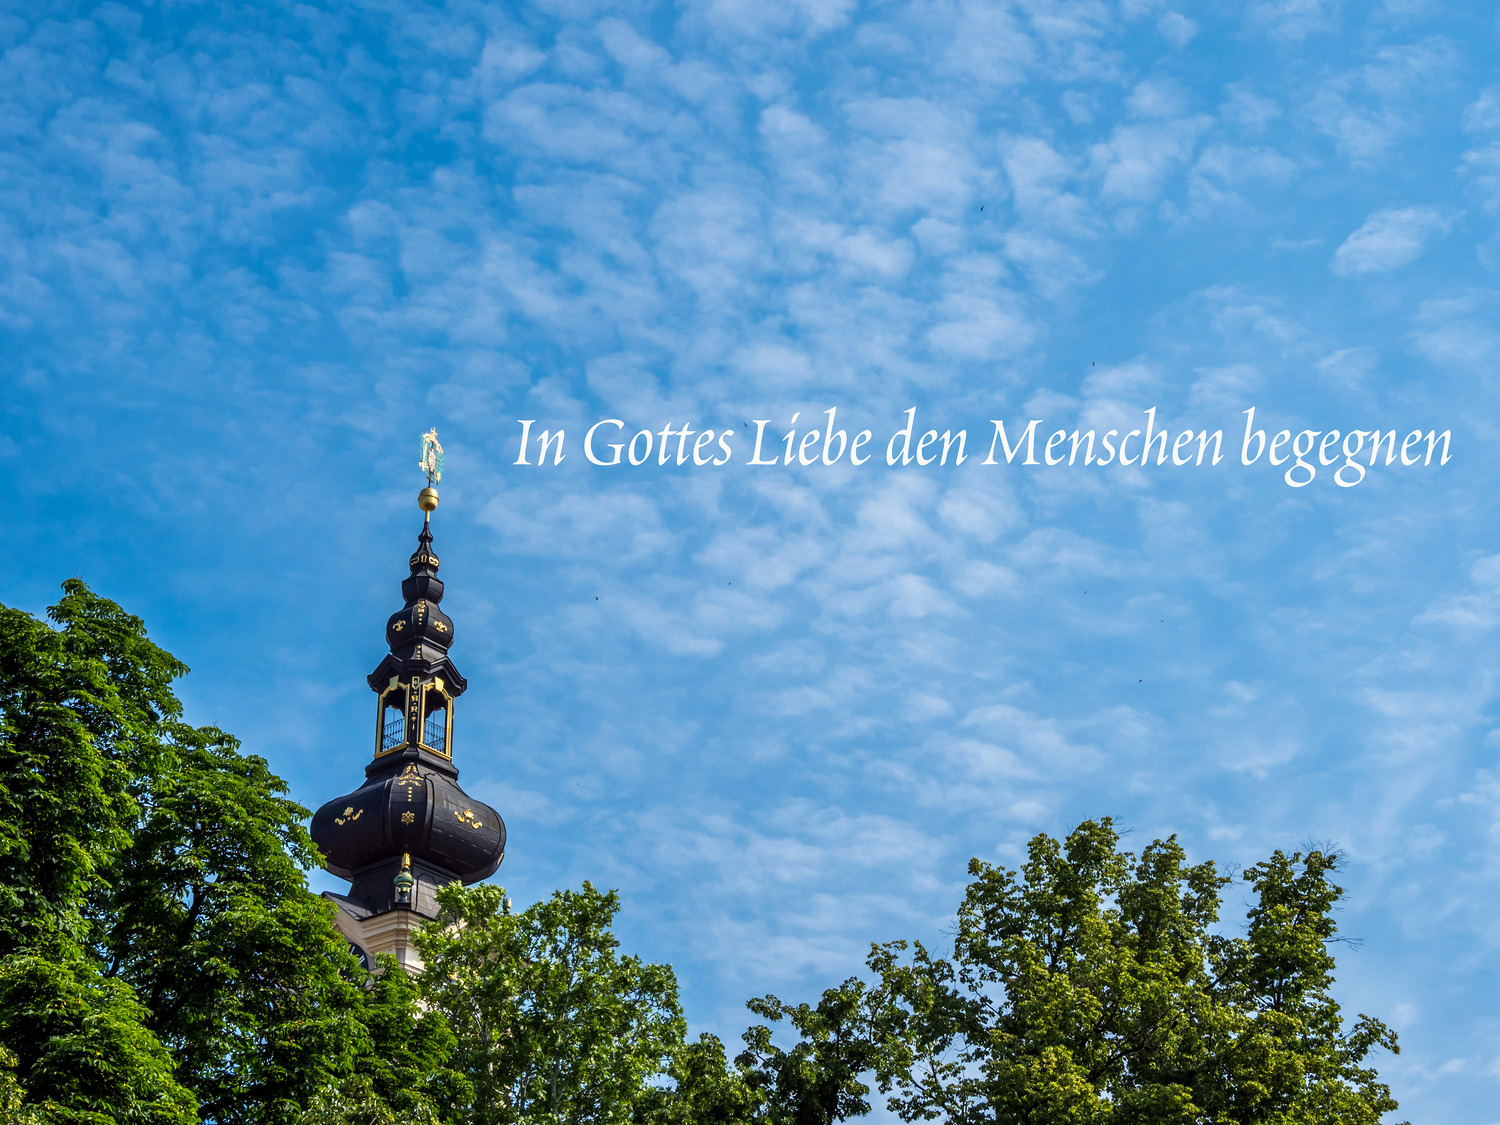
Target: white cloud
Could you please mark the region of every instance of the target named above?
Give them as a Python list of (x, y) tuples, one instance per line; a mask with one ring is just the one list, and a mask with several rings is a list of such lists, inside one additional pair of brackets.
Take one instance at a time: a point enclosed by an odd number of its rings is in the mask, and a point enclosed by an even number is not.
[(866, 229), (854, 232), (839, 239), (835, 249), (836, 256), (857, 274), (875, 276), (888, 281), (898, 280), (910, 268), (913, 256), (912, 246), (904, 241), (884, 239), (876, 230)]
[(1355, 387), (1366, 384), (1377, 367), (1378, 355), (1376, 349), (1367, 346), (1340, 349), (1317, 361), (1316, 369), (1321, 377), (1346, 386)]
[(757, 39), (786, 33), (816, 37), (848, 23), (855, 6), (855, 0), (771, 0), (765, 3), (754, 0), (708, 0), (705, 4), (694, 5), (698, 12), (720, 34), (727, 36), (749, 36)]
[(1270, 39), (1288, 42), (1299, 42), (1314, 34), (1333, 32), (1338, 25), (1339, 0), (1255, 0), (1245, 9), (1248, 21), (1265, 32)]
[(1023, 80), (1035, 65), (1037, 52), (1032, 38), (1025, 33), (1016, 12), (1006, 6), (966, 0), (958, 8), (959, 18), (953, 22), (951, 39), (946, 58), (947, 64), (956, 72), (970, 76), (992, 86), (1012, 86)]
[(1453, 45), (1445, 39), (1434, 36), (1419, 43), (1382, 48), (1365, 66), (1328, 78), (1308, 99), (1304, 112), (1315, 127), (1336, 139), (1340, 151), (1358, 165), (1373, 164), (1386, 158), (1397, 144), (1421, 131), (1426, 103), (1452, 84), (1457, 62)]
[[(1425, 611), (1417, 620), (1421, 623), (1440, 623), (1465, 629), (1490, 630), (1500, 623), (1500, 555), (1492, 555), (1480, 559), (1471, 566), (1470, 573), (1473, 589), (1469, 592), (1445, 598)], [(1420, 452), (1425, 449), (1425, 444), (1418, 447)]]
[(497, 34), (486, 41), (480, 60), (479, 69), (481, 79), (488, 83), (512, 83), (531, 74), (546, 61), (546, 54), (524, 41), (505, 34)]
[(1170, 43), (1179, 49), (1187, 46), (1197, 34), (1198, 26), (1194, 21), (1178, 12), (1173, 11), (1165, 14), (1157, 22), (1158, 33)]
[(1465, 109), (1462, 120), (1463, 127), (1470, 132), (1487, 132), (1500, 130), (1500, 87), (1492, 85), (1485, 88), (1477, 99)]
[(1188, 101), (1186, 92), (1178, 82), (1164, 79), (1148, 79), (1137, 84), (1126, 98), (1126, 110), (1130, 116), (1148, 119), (1180, 117), (1184, 112)]
[(1448, 232), (1452, 220), (1436, 208), (1415, 207), (1380, 211), (1372, 214), (1360, 228), (1348, 236), (1334, 254), (1333, 271), (1345, 276), (1387, 272), (1411, 263), (1420, 257), (1431, 237)]
[(1036, 328), (1014, 300), (998, 299), (973, 293), (953, 293), (943, 299), (936, 312), (940, 322), (929, 331), (929, 340), (939, 352), (971, 359), (984, 359), (1023, 352), (1036, 337)]
[(1486, 210), (1493, 212), (1500, 207), (1500, 142), (1494, 142), (1485, 146), (1468, 150), (1463, 153), (1460, 170), (1469, 183), (1472, 191), (1479, 196)]
[(1116, 127), (1109, 141), (1092, 147), (1091, 156), (1095, 168), (1102, 175), (1101, 196), (1107, 202), (1116, 204), (1150, 202), (1159, 198), (1171, 173), (1187, 163), (1191, 158), (1197, 139), (1208, 126), (1210, 119), (1200, 116), (1157, 123), (1124, 125)]
[(1276, 101), (1253, 93), (1242, 83), (1235, 83), (1227, 87), (1229, 96), (1219, 108), (1220, 115), (1224, 121), (1250, 132), (1261, 132), (1271, 123), (1282, 116), (1282, 110)]
[(1205, 148), (1194, 165), (1193, 175), (1211, 177), (1228, 185), (1236, 186), (1254, 180), (1265, 180), (1274, 183), (1284, 183), (1295, 177), (1297, 170), (1295, 162), (1276, 150), (1264, 147), (1254, 147), (1214, 144)]
[(1282, 185), (1296, 178), (1299, 170), (1294, 161), (1276, 150), (1261, 146), (1252, 147), (1212, 143), (1201, 152), (1190, 173), (1188, 187), (1191, 217), (1198, 219), (1215, 219), (1226, 213), (1240, 213), (1240, 218), (1253, 216), (1253, 207), (1237, 189), (1253, 186)]
[(1500, 351), (1500, 336), (1495, 327), (1496, 293), (1481, 290), (1459, 295), (1433, 298), (1421, 303), (1414, 318), (1414, 344), (1418, 353), (1441, 366), (1467, 374), (1493, 363)]

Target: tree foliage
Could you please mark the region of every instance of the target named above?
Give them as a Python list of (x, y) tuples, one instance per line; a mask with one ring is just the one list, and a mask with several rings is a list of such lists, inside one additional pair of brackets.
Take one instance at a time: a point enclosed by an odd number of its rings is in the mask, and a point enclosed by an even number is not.
[(800, 1039), (786, 1051), (774, 1044), (770, 1027), (757, 1025), (745, 1031), (746, 1050), (735, 1060), (750, 1087), (764, 1095), (764, 1119), (768, 1125), (824, 1125), (869, 1112), (868, 1087), (860, 1077), (876, 1068), (878, 1055), (876, 1039), (866, 1032), (863, 1017), (866, 993), (864, 982), (852, 977), (839, 986), (825, 991), (816, 1006), (785, 1004), (773, 996), (750, 1000), (746, 1006), (755, 1014), (774, 1023), (786, 1018)]
[(198, 1120), (193, 1094), (175, 1079), (173, 1058), (147, 1026), (148, 1014), (125, 985), (100, 977), (94, 966), (82, 961), (15, 953), (0, 960), (0, 1027), (8, 1051), (19, 1057), (17, 1090), (32, 1107), (36, 1119), (49, 1125), (187, 1125)]
[(187, 668), (150, 641), (140, 620), (72, 579), (49, 614), (56, 628), (17, 610), (0, 607), (0, 862), (0, 1050), (15, 1060), (0, 1088), (40, 1122), (136, 1125), (205, 1121), (251, 1125), (291, 1125), (317, 1093), (349, 1079), (375, 1049), (365, 1018), (372, 1009), (353, 960), (333, 927), (330, 906), (307, 889), (303, 870), (317, 858), (302, 823), (307, 815), (261, 758), (244, 755), (221, 730), (186, 726), (171, 684)]
[(702, 1033), (697, 1040), (680, 1044), (667, 1064), (666, 1073), (672, 1085), (650, 1085), (643, 1088), (636, 1101), (635, 1120), (652, 1125), (745, 1125), (763, 1120), (764, 1095), (753, 1084), (744, 1066), (729, 1066), (723, 1041), (711, 1034)]
[(142, 624), (73, 579), (49, 614), (62, 627), (56, 630), (22, 612), (0, 606), (0, 860), (7, 877), (0, 881), (0, 1047), (15, 1064), (9, 1099), (20, 1095), (25, 1112), (48, 1124), (107, 1125), (114, 1122), (170, 1125), (197, 1120), (196, 1103), (149, 1024), (151, 1015), (128, 986), (107, 978), (93, 953), (92, 904), (109, 891), (114, 866), (141, 811), (142, 780), (163, 769), (172, 754), (164, 727), (181, 712), (169, 685), (184, 667), (146, 639)]
[(513, 914), (501, 887), (452, 885), (438, 892), (448, 925), (424, 927), (416, 941), (426, 964), (422, 977), (423, 993), (444, 1013), (458, 1040), (452, 1063), (472, 1085), (475, 1098), (462, 1119), (475, 1125), (612, 1123), (629, 1121), (648, 1084), (667, 1067), (685, 1036), (672, 969), (619, 954), (610, 925), (620, 903), (615, 892), (601, 893), (586, 881), (580, 891), (564, 891)]
[(442, 1014), (423, 1003), (416, 981), (388, 954), (379, 954), (374, 974), (365, 980), (360, 1012), (367, 1038), (350, 1071), (320, 1085), (297, 1120), (297, 1125), (428, 1125), (465, 1121), (464, 1110), (472, 1103), (473, 1089), (448, 1063), (455, 1041)]
[(1320, 851), (1274, 856), (1244, 873), (1255, 896), (1245, 937), (1225, 937), (1214, 932), (1227, 879), (1210, 863), (1188, 865), (1176, 838), (1151, 843), (1138, 858), (1121, 850), (1110, 820), (1083, 823), (1062, 843), (1044, 835), (1032, 839), (1027, 863), (1017, 873), (975, 860), (958, 920), (951, 961), (899, 941), (874, 948), (869, 964), (880, 980), (865, 1004), (867, 1032), (878, 1048), (876, 1072), (902, 1119), (955, 1123), (1198, 1123), (1348, 1125), (1377, 1122), (1397, 1105), (1365, 1059), (1376, 1045), (1396, 1050), (1394, 1033), (1363, 1015), (1347, 1028), (1332, 994), (1333, 908), (1342, 893), (1330, 880), (1336, 858)]
[(328, 904), (307, 890), (304, 872), (317, 855), (302, 823), (306, 811), (285, 797), (286, 787), (260, 757), (240, 755), (236, 741), (219, 731), (174, 726), (172, 766), (150, 779), (131, 844), (118, 855), (108, 892), (99, 896), (97, 934), (106, 971), (131, 984), (151, 1014), (149, 1026), (172, 1050), (206, 1117), (216, 1121), (290, 1121), (312, 1094), (348, 1072), (367, 1035), (359, 1018), (363, 998), (345, 942), (330, 925)]
[(139, 814), (143, 781), (159, 771), (170, 754), (166, 725), (181, 714), (170, 684), (186, 667), (146, 639), (143, 624), (74, 579), (64, 584), (64, 596), (49, 612), (59, 630), (20, 611), (0, 606), (0, 858), (8, 877), (0, 883), (0, 955), (57, 940), (76, 944), (89, 938), (84, 916), (92, 896), (106, 886), (107, 874)]

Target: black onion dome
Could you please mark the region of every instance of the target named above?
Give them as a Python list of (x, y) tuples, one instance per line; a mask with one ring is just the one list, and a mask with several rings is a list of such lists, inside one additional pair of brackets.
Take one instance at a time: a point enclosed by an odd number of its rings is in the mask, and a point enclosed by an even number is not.
[(393, 657), (401, 662), (411, 659), (420, 647), (430, 660), (445, 656), (453, 638), (453, 622), (439, 607), (445, 587), (436, 574), (440, 560), (432, 553), (430, 526), (424, 522), (418, 550), (409, 561), (411, 575), (402, 582), (402, 592), (406, 604), (389, 618), (386, 629), (386, 639)]
[(402, 768), (383, 771), (354, 792), (326, 803), (314, 815), (311, 834), (325, 856), (329, 872), (352, 881), (363, 869), (382, 864), (405, 853), (445, 871), (467, 885), (493, 875), (503, 859), (507, 831), (496, 810), (468, 796), (444, 773), (409, 760)]
[(419, 647), (426, 653), (445, 653), (447, 645), (451, 640), (453, 627), (451, 619), (439, 609), (435, 602), (422, 599), (392, 615), (386, 625), (386, 639), (396, 660), (408, 659)]

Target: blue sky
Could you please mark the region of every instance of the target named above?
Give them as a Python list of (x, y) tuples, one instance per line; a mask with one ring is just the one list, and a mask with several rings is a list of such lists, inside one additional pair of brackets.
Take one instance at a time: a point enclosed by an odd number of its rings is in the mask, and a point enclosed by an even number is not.
[[(940, 945), (971, 855), (1011, 863), (1032, 834), (1114, 814), (1138, 844), (1176, 831), (1194, 855), (1244, 866), (1278, 849), (1332, 841), (1348, 851), (1339, 998), (1396, 1026), (1405, 1051), (1382, 1065), (1412, 1121), (1494, 1122), (1500, 1098), (1500, 777), (1496, 762), (1500, 297), (1500, 26), (1483, 5), (1293, 1), (1230, 5), (722, 0), (705, 4), (8, 4), (0, 15), (0, 441), (12, 552), (0, 600), (39, 612), (73, 573), (137, 613), (194, 671), (181, 687), (194, 720), (235, 731), (314, 805), (353, 786), (369, 753), (374, 701), (366, 686), (417, 530), (417, 435), (436, 425), (448, 455), (435, 533), (468, 691), (457, 712), (455, 747), (465, 786), (503, 811), (512, 841), (500, 878), (523, 902), (586, 878), (622, 890), (625, 944), (677, 967), (693, 1025), (735, 1037), (753, 993), (802, 998), (858, 969), (869, 941), (914, 936)], [(1154, 406), (1165, 425), (1225, 429), (1227, 460), (1206, 468), (838, 467), (596, 469), (575, 450), (560, 467), (515, 467), (519, 417), (579, 435), (594, 420), (772, 430), (828, 410), (884, 439), (912, 408), (987, 445), (990, 418), (1105, 426)], [(1292, 490), (1267, 466), (1237, 464), (1242, 410), (1270, 429), (1451, 429), (1451, 462)]]

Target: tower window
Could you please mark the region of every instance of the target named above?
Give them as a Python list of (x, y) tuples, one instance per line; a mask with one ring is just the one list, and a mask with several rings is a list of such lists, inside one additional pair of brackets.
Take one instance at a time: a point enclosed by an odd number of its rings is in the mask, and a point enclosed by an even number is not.
[(379, 753), (384, 753), (399, 747), (406, 742), (406, 730), (404, 706), (406, 693), (403, 685), (394, 685), (381, 698), (379, 738)]
[(422, 741), (429, 747), (439, 753), (446, 753), (447, 727), (447, 711), (445, 701), (438, 697), (436, 705), (426, 716)]
[(423, 687), (421, 742), (435, 753), (446, 755), (451, 753), (448, 744), (451, 701), (440, 678)]

